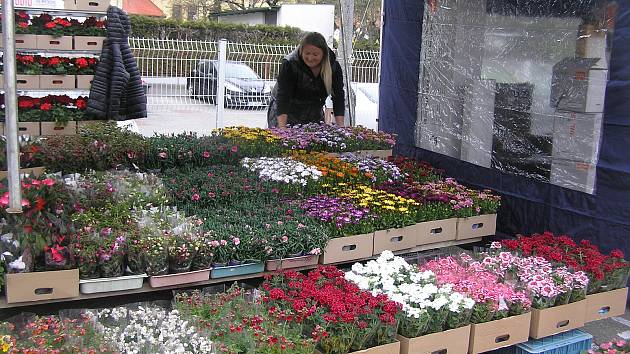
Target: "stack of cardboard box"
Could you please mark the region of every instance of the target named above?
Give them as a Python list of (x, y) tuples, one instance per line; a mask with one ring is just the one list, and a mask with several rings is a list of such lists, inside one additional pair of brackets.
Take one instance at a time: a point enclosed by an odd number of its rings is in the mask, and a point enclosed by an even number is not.
[(606, 85), (608, 80), (608, 60), (605, 30), (597, 30), (592, 26), (581, 26), (575, 58), (566, 58), (554, 65), (551, 91), (550, 104), (557, 109), (554, 119), (553, 142), (551, 172), (551, 183), (559, 186), (594, 194), (596, 169), (600, 145)]

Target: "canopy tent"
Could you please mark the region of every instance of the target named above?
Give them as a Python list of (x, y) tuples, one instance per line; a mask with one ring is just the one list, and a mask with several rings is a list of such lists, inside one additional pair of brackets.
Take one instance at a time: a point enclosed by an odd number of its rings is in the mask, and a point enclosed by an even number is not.
[[(597, 165), (596, 193), (592, 195), (560, 187), (521, 176), (506, 174), (494, 169), (487, 168), (415, 147), (414, 128), (417, 116), (419, 84), (419, 65), (421, 50), (424, 1), (410, 0), (384, 0), (384, 12), (379, 114), (379, 129), (398, 134), (396, 153), (428, 161), (464, 183), (478, 187), (493, 189), (503, 195), (503, 204), (499, 212), (498, 231), (510, 235), (548, 231), (567, 234), (579, 239), (590, 239), (606, 250), (620, 248), (630, 254), (630, 193), (630, 155), (626, 150), (630, 143), (630, 66), (630, 7), (630, 0), (620, 0), (616, 17), (610, 67), (610, 78), (607, 86), (599, 161)], [(547, 10), (554, 12), (559, 2), (569, 6), (577, 1), (554, 1), (554, 7)], [(432, 0), (432, 4), (440, 1)]]

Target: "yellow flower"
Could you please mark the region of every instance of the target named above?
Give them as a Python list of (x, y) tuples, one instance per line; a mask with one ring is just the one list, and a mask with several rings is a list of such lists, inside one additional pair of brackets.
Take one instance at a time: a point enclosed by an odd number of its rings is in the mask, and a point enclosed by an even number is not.
[(395, 210), (395, 207), (387, 205), (382, 207), (384, 208), (382, 209), (391, 210)]
[(404, 207), (400, 207), (399, 206), (398, 211), (403, 212), (408, 212), (408, 208)]

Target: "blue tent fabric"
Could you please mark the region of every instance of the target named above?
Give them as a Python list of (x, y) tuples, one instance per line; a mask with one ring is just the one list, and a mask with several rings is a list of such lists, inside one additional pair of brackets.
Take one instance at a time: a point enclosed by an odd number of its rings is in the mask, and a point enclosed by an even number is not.
[(498, 231), (508, 235), (533, 233), (548, 230), (555, 233), (571, 235), (577, 239), (589, 239), (607, 251), (618, 247), (630, 255), (630, 154), (628, 150), (630, 143), (630, 64), (630, 0), (618, 1), (618, 12), (616, 18), (610, 69), (610, 79), (607, 90), (595, 195), (590, 195), (519, 176), (504, 174), (497, 170), (489, 169), (415, 147), (414, 142), (414, 127), (416, 118), (423, 11), (425, 1), (411, 0), (384, 0), (382, 68), (380, 87), (379, 128), (384, 131), (399, 134), (395, 153), (427, 161), (464, 183), (475, 187), (493, 189), (503, 197), (503, 203), (498, 216)]

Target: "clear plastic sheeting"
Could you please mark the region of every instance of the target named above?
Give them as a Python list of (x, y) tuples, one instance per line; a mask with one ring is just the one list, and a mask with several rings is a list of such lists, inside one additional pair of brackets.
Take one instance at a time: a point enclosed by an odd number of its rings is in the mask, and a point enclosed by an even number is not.
[(592, 194), (595, 186), (595, 168), (598, 159), (610, 49), (616, 6), (614, 2), (589, 0), (554, 1), (546, 0), (427, 0), (424, 15), (416, 132), (416, 146), (475, 164)]

